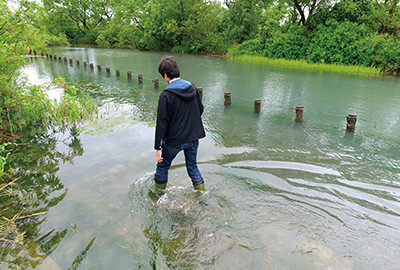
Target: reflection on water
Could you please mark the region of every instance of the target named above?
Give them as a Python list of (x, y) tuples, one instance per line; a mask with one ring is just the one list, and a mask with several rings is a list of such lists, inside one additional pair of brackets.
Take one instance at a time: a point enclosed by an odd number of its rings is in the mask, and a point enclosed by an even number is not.
[[(170, 171), (169, 185), (165, 193), (156, 198), (149, 193), (155, 167), (153, 144), (155, 114), (158, 96), (165, 85), (155, 90), (151, 80), (146, 80), (140, 85), (135, 79), (127, 81), (126, 70), (144, 74), (146, 78), (159, 78), (156, 67), (163, 53), (81, 48), (54, 48), (56, 54), (103, 65), (122, 70), (120, 79), (82, 67), (38, 59), (25, 68), (30, 76), (42, 80), (58, 75), (65, 76), (69, 82), (86, 87), (100, 107), (97, 123), (84, 123), (77, 137), (54, 137), (53, 149), (39, 152), (43, 160), (56, 161), (52, 167), (37, 165), (42, 172), (53, 174), (54, 182), (33, 173), (29, 175), (42, 192), (56, 200), (45, 207), (49, 214), (38, 219), (22, 257), (7, 249), (3, 262), (15, 257), (27, 259), (42, 256), (37, 265), (45, 269), (68, 268), (79, 269), (391, 269), (396, 269), (400, 263), (398, 255), (400, 248), (400, 164), (399, 79), (371, 78), (305, 72), (238, 63), (208, 56), (175, 55), (181, 67), (183, 77), (203, 87), (204, 121), (208, 136), (199, 143), (199, 167), (206, 181), (207, 192), (200, 194), (193, 191), (185, 169), (183, 156), (179, 156)], [(345, 134), (345, 115), (355, 113), (359, 115), (355, 134)], [(294, 116), (289, 107), (305, 105), (303, 124), (294, 123)], [(256, 97), (262, 99), (261, 114), (253, 114), (253, 101)], [(223, 92), (232, 92), (232, 106), (223, 107)], [(39, 245), (38, 255), (26, 253)], [(68, 153), (69, 160), (63, 161), (61, 153)]]
[[(17, 154), (12, 155), (9, 163), (11, 167), (17, 168), (15, 176), (18, 180), (16, 188), (18, 191), (12, 206), (3, 204), (3, 199), (1, 203), (5, 207), (3, 211), (12, 208), (19, 213), (21, 217), (27, 216), (16, 221), (16, 223), (25, 234), (26, 244), (22, 245), (18, 244), (2, 243), (0, 257), (2, 262), (7, 263), (10, 267), (26, 269), (34, 268), (41, 265), (54, 269), (58, 269), (57, 263), (47, 258), (57, 247), (68, 232), (68, 228), (52, 228), (44, 232), (41, 229), (42, 223), (46, 221), (46, 213), (53, 207), (57, 205), (66, 197), (68, 190), (57, 173), (61, 164), (68, 162), (72, 163), (74, 158), (83, 154), (83, 148), (79, 138), (75, 136), (64, 136), (61, 138), (49, 133), (31, 136), (29, 134), (25, 142), (20, 145), (15, 151)], [(10, 202), (6, 197), (4, 202)]]

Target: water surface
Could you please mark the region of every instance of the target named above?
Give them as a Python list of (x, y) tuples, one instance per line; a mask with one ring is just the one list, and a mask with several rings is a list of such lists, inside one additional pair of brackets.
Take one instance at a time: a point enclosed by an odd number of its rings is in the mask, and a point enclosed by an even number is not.
[[(73, 65), (42, 59), (34, 59), (23, 69), (32, 82), (41, 82), (63, 75), (68, 82), (87, 86), (100, 107), (100, 120), (96, 123), (84, 123), (76, 137), (68, 133), (58, 133), (51, 145), (45, 149), (43, 159), (49, 159), (48, 153), (56, 153), (52, 167), (26, 163), (26, 169), (42, 168), (44, 175), (38, 183), (50, 190), (46, 196), (59, 199), (48, 207), (48, 213), (37, 220), (39, 224), (31, 245), (31, 252), (24, 251), (5, 257), (10, 260), (18, 256), (28, 265), (42, 269), (198, 269), (396, 269), (400, 264), (400, 159), (400, 80), (390, 77), (372, 78), (281, 69), (258, 65), (240, 63), (217, 57), (190, 55), (174, 55), (181, 67), (181, 77), (203, 87), (204, 119), (207, 137), (201, 140), (198, 157), (200, 169), (205, 179), (207, 191), (204, 195), (194, 192), (186, 172), (182, 154), (175, 160), (169, 176), (169, 185), (165, 194), (158, 198), (152, 197), (148, 189), (155, 171), (154, 130), (158, 96), (166, 85), (157, 72), (158, 63), (165, 53), (83, 48), (55, 48), (53, 53), (75, 59)], [(347, 113), (358, 114), (355, 134), (344, 133)], [(303, 124), (294, 123), (294, 114), (289, 108), (301, 105), (305, 107)], [(102, 72), (82, 67), (85, 60), (103, 66)], [(253, 114), (253, 101), (256, 97), (262, 100), (261, 114)], [(224, 92), (232, 92), (232, 106), (224, 107)], [(143, 85), (137, 84), (137, 73), (142, 73), (145, 78)], [(160, 79), (160, 88), (155, 90), (151, 79)], [(127, 81), (127, 70), (133, 71), (132, 81)], [(106, 75), (105, 66), (111, 67), (111, 75)], [(116, 78), (115, 69), (121, 70), (121, 78)], [(77, 68), (75, 60), (81, 60), (81, 65)], [(49, 142), (49, 138), (35, 143)], [(38, 179), (34, 174), (28, 179)]]

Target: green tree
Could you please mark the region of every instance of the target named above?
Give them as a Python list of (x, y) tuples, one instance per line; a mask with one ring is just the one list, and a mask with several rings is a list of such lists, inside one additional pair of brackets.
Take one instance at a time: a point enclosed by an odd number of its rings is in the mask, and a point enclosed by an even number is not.
[(258, 28), (258, 24), (260, 20), (262, 12), (261, 5), (262, 1), (258, 0), (234, 0), (230, 1), (224, 1), (228, 8), (227, 12), (225, 12), (224, 21), (223, 20), (224, 25), (226, 38), (230, 41), (240, 42), (254, 38), (256, 36)]
[[(43, 4), (51, 20), (56, 19), (66, 20), (65, 17), (70, 19), (74, 24), (79, 31), (81, 36), (79, 37), (74, 36), (73, 38), (78, 41), (84, 41), (94, 43), (97, 37), (97, 31), (100, 26), (110, 20), (114, 14), (113, 8), (115, 4), (113, 0), (43, 0)], [(66, 28), (64, 34), (69, 34), (71, 37), (72, 31), (68, 32)], [(58, 23), (61, 29), (66, 27), (59, 23)]]
[(399, 0), (387, 0), (382, 2), (377, 0), (372, 6), (371, 12), (372, 18), (375, 23), (376, 30), (381, 34), (389, 33), (388, 34), (396, 36), (398, 31), (400, 27), (400, 10), (399, 6), (400, 2)]
[(327, 5), (328, 1), (326, 0), (287, 0), (287, 3), (291, 11), (291, 19), (293, 23), (297, 23), (303, 25), (307, 25), (308, 23), (320, 7), (323, 7)]
[(139, 1), (132, 5), (128, 6), (129, 10), (130, 20), (141, 32), (136, 38), (137, 47), (144, 49), (155, 49), (181, 51), (195, 52), (213, 50), (217, 50), (224, 42), (221, 33), (221, 19), (222, 7), (216, 3), (199, 0), (180, 0), (174, 1), (158, 0), (152, 1)]
[(342, 23), (332, 20), (328, 21), (326, 26), (322, 25), (319, 26), (311, 42), (308, 59), (312, 62), (318, 62), (344, 64), (348, 65), (353, 64), (358, 64), (359, 52), (358, 42), (368, 36), (372, 31), (364, 25), (360, 25), (346, 21)]
[(304, 26), (293, 25), (285, 32), (276, 32), (273, 38), (268, 40), (269, 41), (264, 50), (264, 55), (270, 58), (281, 58), (293, 60), (307, 59), (307, 53), (309, 40), (307, 36), (307, 32)]

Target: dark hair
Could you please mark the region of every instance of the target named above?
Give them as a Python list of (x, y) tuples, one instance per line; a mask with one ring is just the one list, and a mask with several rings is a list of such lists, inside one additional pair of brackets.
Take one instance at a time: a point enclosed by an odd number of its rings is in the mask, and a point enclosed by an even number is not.
[(180, 77), (180, 72), (178, 64), (175, 59), (171, 56), (167, 56), (163, 58), (162, 58), (158, 66), (158, 70), (162, 77), (164, 77), (164, 74), (166, 74), (168, 78), (172, 79)]

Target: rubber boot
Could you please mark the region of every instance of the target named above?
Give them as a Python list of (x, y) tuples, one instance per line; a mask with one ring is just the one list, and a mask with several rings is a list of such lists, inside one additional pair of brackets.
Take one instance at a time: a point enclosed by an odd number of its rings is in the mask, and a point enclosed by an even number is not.
[(202, 184), (194, 186), (194, 189), (200, 191), (205, 191), (205, 185), (203, 182)]
[(157, 182), (154, 182), (154, 186), (153, 184), (150, 188), (154, 193), (158, 194), (163, 192), (166, 188), (166, 183), (162, 184), (158, 184)]
[(163, 195), (166, 188), (166, 183), (164, 184), (159, 184), (155, 182), (154, 183), (153, 185), (149, 187), (148, 197), (156, 206), (160, 197)]

